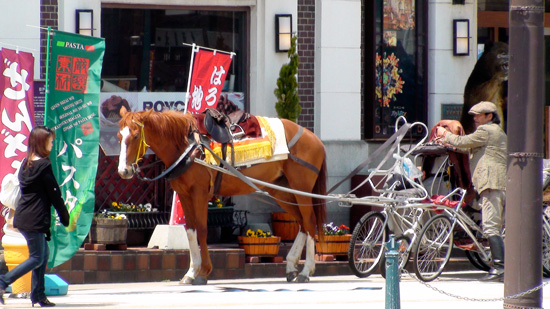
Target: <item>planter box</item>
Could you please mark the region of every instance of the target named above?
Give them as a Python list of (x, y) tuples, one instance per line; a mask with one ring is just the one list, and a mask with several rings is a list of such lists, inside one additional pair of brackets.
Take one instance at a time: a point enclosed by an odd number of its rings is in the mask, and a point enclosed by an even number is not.
[(96, 218), (93, 218), (92, 225), (90, 231), (90, 243), (107, 244), (126, 244), (127, 233), (128, 225), (128, 219)]
[(255, 237), (239, 236), (238, 239), (239, 243), (239, 247), (245, 250), (245, 255), (250, 256), (277, 256), (280, 246), (281, 238), (276, 236), (268, 237)]
[(345, 235), (325, 235), (324, 241), (320, 241), (316, 238), (316, 253), (320, 254), (333, 255), (347, 255), (349, 248), (350, 241), (352, 234), (347, 234)]
[(299, 226), (296, 220), (289, 214), (285, 212), (275, 212), (271, 214), (273, 234), (280, 237), (282, 241), (293, 241), (296, 237), (299, 231)]

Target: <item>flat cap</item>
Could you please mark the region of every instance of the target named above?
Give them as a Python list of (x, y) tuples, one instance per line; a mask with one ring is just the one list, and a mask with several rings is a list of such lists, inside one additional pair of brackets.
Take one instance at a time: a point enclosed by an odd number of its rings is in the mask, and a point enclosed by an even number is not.
[(495, 104), (491, 102), (486, 101), (482, 101), (482, 102), (475, 104), (477, 105), (472, 106), (468, 113), (471, 115), (475, 115), (485, 113), (492, 113), (497, 112), (497, 108)]

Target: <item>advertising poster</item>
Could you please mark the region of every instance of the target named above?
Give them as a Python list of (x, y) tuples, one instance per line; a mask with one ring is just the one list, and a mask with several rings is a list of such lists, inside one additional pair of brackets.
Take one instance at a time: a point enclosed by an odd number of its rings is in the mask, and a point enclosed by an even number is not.
[(61, 264), (73, 256), (83, 242), (89, 231), (94, 213), (95, 194), (94, 190), (97, 168), (99, 144), (99, 100), (101, 71), (105, 44), (104, 39), (70, 33), (55, 31), (52, 38), (49, 77), (48, 84), (49, 92), (45, 109), (45, 124), (55, 131), (56, 137), (51, 155), (52, 166), (70, 215), (70, 225), (66, 229), (60, 222), (56, 215), (52, 215), (52, 239), (49, 243), (50, 250), (49, 267), (53, 267)]
[(188, 111), (195, 114), (199, 114), (208, 108), (215, 108), (222, 90), (227, 73), (231, 64), (232, 54), (229, 54), (201, 49), (195, 55), (193, 63), (193, 68), (191, 81), (189, 89), (190, 94)]
[[(32, 54), (24, 52), (1, 48), (0, 53), (0, 93), (0, 130), (1, 134), (0, 143), (0, 150), (2, 154), (2, 160), (0, 160), (0, 180), (3, 180), (9, 174), (14, 174), (21, 164), (26, 155), (28, 147), (28, 137), (33, 126), (34, 105), (33, 104), (33, 76), (34, 58)], [(2, 205), (2, 217), (0, 217), (0, 226), (3, 227), (5, 222), (4, 217), (9, 213), (9, 209)], [(0, 228), (0, 237), (3, 237), (3, 229)]]

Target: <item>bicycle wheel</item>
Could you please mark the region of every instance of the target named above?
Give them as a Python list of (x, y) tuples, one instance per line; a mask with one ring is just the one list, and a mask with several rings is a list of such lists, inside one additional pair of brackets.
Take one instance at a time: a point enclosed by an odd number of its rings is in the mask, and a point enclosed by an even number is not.
[(414, 251), (414, 264), (415, 272), (420, 280), (427, 282), (432, 281), (440, 275), (444, 267), (449, 260), (453, 244), (453, 234), (451, 220), (445, 215), (441, 214), (431, 218), (421, 230), (418, 241), (415, 245)]
[(348, 260), (351, 270), (357, 277), (362, 278), (366, 277), (373, 273), (381, 258), (383, 251), (383, 246), (387, 236), (385, 227), (386, 225), (386, 218), (382, 213), (373, 211), (366, 214), (362, 217), (354, 229), (350, 243), (348, 254)]
[[(407, 249), (410, 244), (410, 240), (407, 236), (403, 235), (396, 238), (397, 250), (399, 254), (398, 259), (398, 270), (400, 271), (405, 268), (408, 262), (410, 253)], [(384, 279), (386, 277), (386, 259), (385, 254), (387, 251), (385, 245), (383, 251), (380, 261), (379, 266), (380, 273)]]
[(542, 260), (543, 272), (543, 276), (547, 278), (550, 277), (550, 220), (546, 214), (543, 214), (543, 224), (542, 229), (543, 233), (542, 236)]
[(478, 252), (468, 250), (464, 250), (465, 254), (468, 259), (473, 266), (480, 270), (484, 271), (488, 271), (490, 270), (490, 266), (488, 265), (486, 261), (484, 261)]

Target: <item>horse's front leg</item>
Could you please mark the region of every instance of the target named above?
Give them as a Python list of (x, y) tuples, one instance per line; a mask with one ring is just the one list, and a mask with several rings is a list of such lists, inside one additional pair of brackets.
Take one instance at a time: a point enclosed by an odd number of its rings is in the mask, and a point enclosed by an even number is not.
[(207, 245), (207, 235), (206, 218), (205, 214), (204, 224), (202, 228), (199, 228), (198, 238), (198, 242), (200, 246), (200, 250), (201, 264), (198, 274), (195, 278), (194, 285), (203, 285), (207, 284), (207, 276), (211, 273), (213, 268)]
[(287, 262), (286, 269), (287, 281), (290, 282), (294, 280), (298, 275), (298, 263), (302, 253), (307, 237), (305, 233), (301, 231), (299, 231), (293, 243), (293, 244), (286, 257)]
[(188, 271), (180, 281), (181, 284), (194, 284), (195, 280), (199, 273), (201, 266), (202, 261), (199, 247), (197, 239), (197, 235), (196, 230), (192, 229), (188, 229), (186, 230), (189, 242), (190, 260), (190, 265)]
[(212, 264), (210, 258), (206, 241), (207, 235), (207, 216), (208, 212), (207, 203), (207, 192), (201, 192), (195, 195), (201, 198), (191, 198), (187, 195), (183, 194), (179, 194), (186, 216), (187, 226), (187, 233), (189, 241), (190, 257), (190, 266), (188, 271), (180, 282), (184, 284), (203, 285), (207, 284), (207, 277), (212, 270)]
[(188, 230), (187, 233), (189, 239), (190, 255), (190, 266), (188, 271), (180, 281), (181, 284), (203, 285), (207, 284), (207, 278), (213, 268), (207, 247), (206, 240), (206, 231), (204, 234), (204, 241), (200, 241), (200, 234), (197, 238), (197, 234), (195, 230)]

